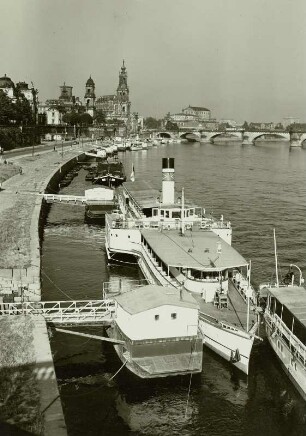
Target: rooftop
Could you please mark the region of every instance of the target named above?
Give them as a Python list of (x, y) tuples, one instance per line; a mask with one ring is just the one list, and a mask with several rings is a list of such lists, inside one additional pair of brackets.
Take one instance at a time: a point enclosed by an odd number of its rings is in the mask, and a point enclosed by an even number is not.
[(210, 110), (204, 107), (190, 106), (190, 105), (186, 108), (182, 110), (191, 109), (192, 109), (196, 111), (209, 111), (210, 113)]
[(273, 288), (269, 288), (268, 292), (273, 296), (291, 312), (306, 328), (306, 290), (304, 287), (296, 286), (287, 286), (285, 287)]
[[(247, 265), (247, 261), (231, 246), (223, 240), (212, 231), (198, 231), (186, 230), (185, 235), (181, 236), (177, 230), (165, 230), (161, 232), (154, 230), (143, 230), (141, 232), (143, 236), (152, 249), (161, 260), (168, 266), (191, 268), (202, 271), (220, 271), (225, 269), (238, 267)], [(216, 252), (220, 247), (220, 253)]]
[(195, 299), (186, 291), (182, 290), (182, 298), (180, 298), (180, 291), (168, 287), (164, 287), (156, 285), (150, 285), (146, 286), (140, 287), (115, 297), (117, 302), (124, 310), (133, 315), (142, 312), (161, 306), (166, 305), (176, 306), (194, 309), (198, 309), (199, 307)]

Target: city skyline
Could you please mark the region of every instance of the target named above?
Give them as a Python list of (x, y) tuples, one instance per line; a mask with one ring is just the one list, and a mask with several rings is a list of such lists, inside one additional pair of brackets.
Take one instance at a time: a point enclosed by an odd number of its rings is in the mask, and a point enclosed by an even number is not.
[(175, 113), (190, 105), (210, 108), (213, 117), (235, 119), (239, 121), (279, 121), (290, 116), (306, 120), (306, 61), (304, 44), (306, 31), (302, 18), (306, 11), (306, 4), (301, 0), (296, 0), (293, 7), (289, 0), (234, 0), (216, 0), (212, 3), (205, 0), (120, 0), (105, 1), (55, 0), (51, 4), (45, 0), (15, 0), (12, 4), (0, 4), (0, 10), (3, 21), (0, 31), (0, 42), (2, 56), (1, 75), (7, 74), (15, 82), (24, 80), (33, 84), (39, 91), (39, 101), (59, 97), (59, 88), (64, 82), (73, 87), (73, 94), (84, 100), (86, 80), (91, 76), (95, 82), (97, 95), (112, 94), (117, 85), (120, 68), (124, 58), (126, 63), (132, 106), (131, 110), (146, 116), (162, 117), (168, 112)]

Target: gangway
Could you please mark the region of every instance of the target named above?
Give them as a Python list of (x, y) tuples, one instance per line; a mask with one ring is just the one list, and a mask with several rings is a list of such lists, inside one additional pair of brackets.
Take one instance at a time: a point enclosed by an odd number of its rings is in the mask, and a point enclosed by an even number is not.
[(55, 325), (67, 326), (72, 325), (110, 325), (116, 316), (116, 304), (114, 300), (108, 299), (102, 300), (85, 300), (63, 301), (26, 302), (4, 303), (0, 303), (0, 315), (34, 315), (41, 316), (45, 319), (47, 323), (51, 323)]
[(50, 204), (57, 203), (70, 204), (72, 205), (85, 206), (87, 202), (86, 201), (86, 197), (84, 196), (67, 195), (57, 194), (45, 194), (44, 193), (43, 198), (47, 203), (52, 203)]

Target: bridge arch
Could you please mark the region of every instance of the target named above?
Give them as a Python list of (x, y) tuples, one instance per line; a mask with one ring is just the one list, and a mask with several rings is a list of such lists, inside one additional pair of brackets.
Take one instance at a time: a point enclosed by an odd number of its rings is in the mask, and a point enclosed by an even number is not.
[(162, 131), (164, 132), (159, 132), (155, 135), (159, 138), (165, 138), (169, 139), (172, 138), (172, 134), (170, 132), (166, 132)]

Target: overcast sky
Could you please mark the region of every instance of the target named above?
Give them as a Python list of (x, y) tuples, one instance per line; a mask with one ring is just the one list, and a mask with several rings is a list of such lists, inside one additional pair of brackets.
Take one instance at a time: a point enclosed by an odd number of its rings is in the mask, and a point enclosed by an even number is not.
[(40, 101), (59, 97), (59, 86), (65, 82), (73, 87), (74, 95), (84, 97), (85, 83), (90, 74), (95, 81), (97, 95), (114, 94), (118, 83), (118, 75), (123, 57), (126, 62), (132, 109), (145, 116), (163, 116), (169, 111), (175, 114), (188, 105), (209, 107), (214, 117), (235, 119), (239, 121), (279, 121), (288, 116), (295, 116), (306, 122), (306, 0), (11, 0), (0, 0), (0, 51), (0, 76), (7, 74), (14, 81), (33, 81), (39, 92)]

